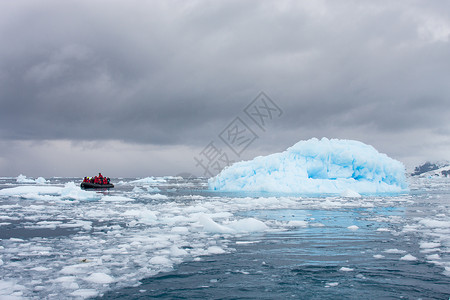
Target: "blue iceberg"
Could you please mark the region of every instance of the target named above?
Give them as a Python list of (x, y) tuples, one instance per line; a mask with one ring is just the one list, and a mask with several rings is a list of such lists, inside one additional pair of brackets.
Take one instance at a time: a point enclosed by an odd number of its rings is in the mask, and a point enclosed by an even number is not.
[(402, 163), (389, 157), (385, 154), (380, 153), (373, 147), (358, 141), (322, 138), (322, 139), (313, 138), (306, 141), (301, 141), (283, 152), (254, 158), (253, 160), (237, 162), (221, 171), (217, 176), (210, 178), (208, 182), (210, 189), (218, 191), (244, 191), (310, 194), (340, 194), (349, 190), (365, 194), (392, 193), (404, 192), (408, 190), (405, 174), (405, 168)]

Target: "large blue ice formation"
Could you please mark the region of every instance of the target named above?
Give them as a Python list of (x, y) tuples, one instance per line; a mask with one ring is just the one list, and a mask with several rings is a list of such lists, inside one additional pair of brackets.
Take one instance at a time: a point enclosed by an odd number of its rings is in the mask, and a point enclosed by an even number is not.
[(218, 175), (208, 180), (210, 189), (221, 191), (258, 191), (292, 193), (326, 193), (339, 194), (347, 190), (351, 190), (361, 193), (394, 193), (408, 190), (405, 174), (405, 168), (402, 163), (389, 157), (385, 154), (379, 153), (375, 148), (358, 141), (321, 138), (323, 139), (312, 138), (306, 141), (301, 141), (283, 152), (254, 158), (253, 160), (237, 162), (221, 171)]

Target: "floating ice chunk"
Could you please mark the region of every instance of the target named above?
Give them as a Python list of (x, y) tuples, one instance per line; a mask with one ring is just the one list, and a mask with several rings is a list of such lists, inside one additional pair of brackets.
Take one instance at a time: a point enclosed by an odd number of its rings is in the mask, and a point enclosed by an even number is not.
[(430, 249), (440, 247), (441, 245), (440, 243), (432, 242), (421, 242), (420, 244), (420, 248), (425, 249)]
[(16, 182), (19, 183), (35, 183), (36, 181), (32, 179), (28, 178), (24, 175), (20, 174), (16, 179)]
[(358, 230), (359, 228), (359, 227), (355, 225), (350, 225), (352, 226), (348, 226), (347, 229), (354, 231)]
[(101, 195), (95, 192), (91, 191), (87, 191), (81, 190), (79, 186), (77, 186), (72, 182), (68, 182), (64, 187), (52, 186), (22, 186), (10, 188), (7, 188), (0, 190), (0, 196), (12, 196), (21, 197), (26, 199), (41, 200), (97, 200), (101, 199)]
[(29, 198), (33, 196), (38, 197), (36, 196), (43, 195), (56, 195), (54, 196), (60, 195), (61, 187), (49, 186), (17, 186), (19, 187), (7, 188), (0, 190), (0, 196), (19, 196), (17, 197), (28, 196), (25, 198)]
[(180, 256), (184, 256), (188, 255), (188, 252), (186, 250), (179, 248), (176, 246), (172, 246), (170, 249), (170, 255), (173, 256), (177, 257)]
[(44, 272), (50, 270), (49, 268), (41, 266), (37, 266), (39, 267), (32, 268), (31, 270), (39, 272)]
[(406, 253), (406, 251), (397, 249), (388, 249), (384, 251), (385, 253), (396, 254), (402, 254)]
[[(238, 245), (243, 245), (256, 244), (260, 242), (261, 241), (236, 241), (235, 243)], [(264, 261), (263, 264), (266, 264)]]
[(129, 182), (132, 184), (137, 184), (141, 185), (148, 184), (154, 184), (163, 183), (167, 182), (165, 178), (151, 177), (147, 177), (145, 178), (136, 180)]
[(165, 195), (164, 195), (157, 193), (159, 194), (155, 194), (147, 195), (146, 198), (148, 198), (158, 200), (166, 200), (169, 198)]
[(387, 228), (379, 228), (375, 231), (382, 232), (388, 232), (391, 230)]
[(329, 282), (331, 283), (327, 283), (325, 286), (326, 288), (338, 286), (340, 284), (337, 282)]
[(208, 248), (207, 251), (210, 254), (222, 254), (226, 252), (226, 251), (221, 248), (217, 246), (212, 246)]
[(80, 289), (71, 293), (72, 296), (77, 297), (85, 298), (94, 297), (98, 295), (98, 292), (94, 289)]
[(89, 269), (91, 266), (91, 265), (86, 263), (82, 263), (82, 264), (69, 265), (62, 268), (63, 269), (59, 272), (66, 275), (70, 275), (83, 274), (88, 273)]
[(377, 255), (373, 255), (374, 258), (379, 259), (385, 258), (385, 256), (380, 254), (375, 254)]
[(133, 217), (134, 217), (140, 221), (138, 222), (145, 224), (150, 224), (148, 225), (154, 224), (157, 219), (157, 215), (158, 214), (153, 211), (143, 208), (144, 209), (136, 210), (129, 210), (123, 213), (124, 216)]
[(189, 232), (189, 229), (186, 227), (176, 226), (177, 227), (173, 227), (171, 230), (172, 233), (185, 234)]
[(166, 257), (164, 256), (155, 256), (151, 258), (149, 262), (152, 264), (157, 265), (167, 266), (171, 266), (172, 265), (172, 261)]
[(347, 189), (339, 195), (342, 197), (347, 198), (361, 198), (362, 196), (358, 193), (350, 189)]
[(357, 141), (332, 139), (324, 138), (320, 140), (314, 138), (307, 141), (301, 141), (281, 153), (277, 153), (263, 157), (257, 157), (250, 161), (244, 161), (236, 163), (226, 168), (215, 177), (208, 180), (210, 189), (221, 191), (257, 191), (299, 193), (329, 193), (338, 194), (349, 189), (358, 193), (382, 193), (399, 192), (407, 190), (407, 184), (405, 174), (405, 168), (403, 164), (379, 152), (371, 146)]
[(135, 186), (132, 191), (134, 193), (139, 194), (144, 192), (144, 190), (136, 186)]
[(48, 182), (45, 178), (41, 177), (39, 177), (34, 181), (38, 184), (46, 184)]
[(15, 281), (9, 280), (0, 280), (0, 299), (8, 299), (14, 300), (19, 299), (23, 299), (21, 296), (26, 289), (25, 287), (21, 285), (16, 283)]
[(36, 179), (28, 178), (24, 175), (20, 174), (16, 179), (16, 182), (19, 183), (23, 183), (28, 184), (32, 183), (41, 184), (45, 184), (48, 182), (45, 178), (41, 177), (39, 177)]
[(438, 255), (440, 254), (431, 254), (433, 255), (428, 255), (426, 256), (427, 260), (439, 260), (442, 258)]
[(199, 216), (199, 222), (203, 227), (204, 230), (208, 232), (215, 233), (230, 233), (234, 232), (234, 230), (226, 226), (221, 225), (217, 223), (210, 217), (206, 215), (203, 214)]
[(400, 260), (409, 261), (416, 261), (417, 259), (416, 257), (410, 254), (408, 254), (400, 258)]
[(264, 231), (268, 229), (267, 225), (261, 221), (258, 220), (253, 218), (248, 218), (246, 219), (238, 220), (231, 223), (228, 226), (235, 230), (237, 232), (260, 232)]
[(287, 224), (288, 227), (306, 227), (308, 226), (308, 222), (299, 220), (291, 220), (293, 221), (289, 221)]
[(115, 281), (111, 276), (105, 273), (97, 272), (99, 273), (94, 273), (89, 276), (90, 277), (85, 278), (85, 280), (91, 282), (101, 284), (107, 284), (111, 283)]
[(76, 281), (77, 277), (73, 276), (63, 276), (52, 280), (52, 282), (61, 283), (71, 283), (75, 281)]
[(355, 271), (353, 270), (355, 269), (346, 267), (342, 267), (338, 270), (344, 272), (348, 272)]
[(59, 225), (59, 227), (64, 228), (75, 228), (80, 227), (84, 229), (84, 230), (88, 230), (92, 229), (92, 223), (91, 221), (77, 220), (73, 220), (69, 223), (67, 223)]
[(79, 188), (79, 186), (76, 186), (74, 182), (70, 182), (65, 184), (64, 188), (60, 191), (61, 198), (67, 200), (99, 200), (101, 199), (101, 195), (96, 193), (97, 192), (90, 191), (86, 191)]
[(423, 219), (419, 221), (420, 224), (426, 227), (435, 228), (450, 228), (450, 221), (445, 221), (430, 219)]
[(133, 199), (128, 197), (122, 196), (114, 196), (106, 195), (108, 196), (104, 196), (100, 199), (103, 201), (118, 202), (129, 202), (134, 201)]

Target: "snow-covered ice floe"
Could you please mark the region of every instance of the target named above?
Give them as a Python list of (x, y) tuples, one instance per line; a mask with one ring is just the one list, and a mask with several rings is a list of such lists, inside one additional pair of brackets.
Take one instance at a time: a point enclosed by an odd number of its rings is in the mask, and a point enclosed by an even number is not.
[(75, 185), (72, 181), (68, 183), (66, 183), (64, 187), (54, 186), (20, 186), (11, 188), (7, 188), (0, 190), (0, 196), (12, 196), (19, 197), (23, 199), (44, 200), (60, 199), (61, 200), (98, 200), (102, 197), (97, 193), (90, 191), (81, 190), (79, 186)]
[(219, 174), (208, 181), (210, 189), (218, 191), (247, 191), (316, 194), (320, 193), (339, 194), (343, 193), (344, 196), (357, 197), (359, 193), (369, 194), (384, 193), (395, 193), (407, 191), (408, 187), (405, 175), (405, 168), (402, 163), (389, 157), (385, 154), (380, 153), (373, 147), (357, 141), (321, 138), (323, 139), (312, 138), (306, 141), (301, 141), (283, 152), (257, 157), (250, 161), (244, 161), (236, 163), (226, 168)]

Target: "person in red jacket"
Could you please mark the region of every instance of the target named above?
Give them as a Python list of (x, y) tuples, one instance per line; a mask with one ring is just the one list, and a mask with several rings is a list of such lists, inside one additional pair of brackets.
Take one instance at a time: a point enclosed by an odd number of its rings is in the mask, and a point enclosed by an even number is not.
[(108, 184), (107, 179), (106, 177), (103, 177), (103, 184), (106, 184), (104, 185)]

